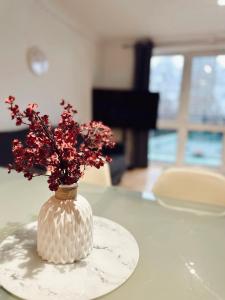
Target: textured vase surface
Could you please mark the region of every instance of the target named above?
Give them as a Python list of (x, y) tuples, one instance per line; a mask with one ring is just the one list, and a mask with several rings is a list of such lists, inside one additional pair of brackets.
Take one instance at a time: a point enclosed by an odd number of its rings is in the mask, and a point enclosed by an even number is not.
[(43, 259), (56, 264), (61, 264), (72, 263), (80, 260), (89, 255), (93, 247), (93, 222), (91, 206), (85, 198), (80, 195), (77, 195), (77, 186), (61, 186), (56, 192), (41, 208), (38, 218), (37, 241), (37, 252)]

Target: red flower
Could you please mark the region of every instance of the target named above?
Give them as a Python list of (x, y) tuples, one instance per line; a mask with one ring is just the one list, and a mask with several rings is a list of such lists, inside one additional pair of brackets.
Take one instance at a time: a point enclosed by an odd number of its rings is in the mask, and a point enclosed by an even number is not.
[(5, 103), (9, 104), (13, 104), (14, 100), (15, 102), (15, 97), (11, 96), (9, 96), (9, 97), (5, 99)]
[(63, 98), (60, 103), (61, 106), (64, 106), (65, 104), (65, 100)]
[(35, 110), (39, 107), (38, 106), (36, 103), (33, 103), (29, 104), (27, 108), (31, 110)]
[(22, 119), (19, 117), (17, 117), (16, 120), (16, 125), (19, 126), (22, 124)]
[(57, 190), (60, 184), (71, 184), (76, 183), (83, 174), (86, 166), (93, 166), (99, 169), (106, 161), (110, 162), (111, 158), (103, 154), (104, 147), (108, 147), (112, 148), (115, 144), (111, 129), (100, 122), (92, 122), (80, 125), (73, 117), (76, 111), (71, 104), (67, 103), (63, 100), (59, 103), (64, 108), (57, 128), (53, 129), (50, 124), (48, 115), (41, 115), (36, 109), (38, 108), (37, 104), (29, 104), (25, 111), (20, 111), (18, 105), (14, 104), (15, 100), (14, 96), (10, 96), (4, 101), (8, 104), (12, 119), (16, 119), (16, 125), (26, 124), (29, 128), (25, 145), (15, 138), (12, 145), (12, 150), (14, 157), (14, 164), (9, 164), (9, 173), (13, 168), (18, 172), (23, 172), (26, 179), (30, 180), (35, 176), (39, 176), (34, 171), (37, 166), (46, 169), (48, 177), (49, 188), (52, 190)]

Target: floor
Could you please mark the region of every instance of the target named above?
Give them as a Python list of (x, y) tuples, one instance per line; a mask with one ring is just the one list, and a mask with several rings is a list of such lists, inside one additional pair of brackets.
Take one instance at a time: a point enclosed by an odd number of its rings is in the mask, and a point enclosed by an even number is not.
[(120, 186), (126, 188), (130, 190), (145, 192), (151, 192), (152, 187), (160, 174), (162, 173), (163, 169), (162, 167), (156, 166), (150, 166), (147, 168), (140, 168), (132, 170), (127, 171), (124, 175), (119, 185)]

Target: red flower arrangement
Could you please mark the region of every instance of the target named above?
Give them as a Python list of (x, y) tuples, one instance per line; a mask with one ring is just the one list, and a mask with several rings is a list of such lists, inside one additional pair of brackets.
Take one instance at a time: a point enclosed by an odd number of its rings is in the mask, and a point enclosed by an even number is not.
[(57, 127), (53, 129), (49, 121), (49, 115), (42, 115), (37, 110), (38, 104), (29, 104), (25, 110), (21, 111), (15, 101), (15, 97), (9, 96), (5, 101), (9, 106), (11, 113), (11, 118), (15, 119), (17, 127), (23, 124), (29, 126), (29, 131), (26, 137), (25, 146), (17, 139), (13, 139), (12, 149), (14, 160), (14, 164), (9, 164), (9, 173), (13, 169), (20, 173), (23, 172), (25, 177), (29, 180), (36, 176), (41, 176), (34, 171), (38, 167), (43, 168), (47, 171), (46, 176), (49, 176), (48, 181), (50, 190), (57, 190), (60, 185), (69, 185), (77, 182), (84, 172), (86, 166), (92, 166), (99, 168), (104, 165), (106, 161), (110, 162), (111, 158), (102, 154), (105, 147), (113, 148), (115, 144), (114, 138), (111, 129), (101, 122), (91, 121), (90, 123), (80, 124), (74, 120), (74, 116), (77, 112), (70, 104), (62, 100), (60, 104), (63, 108), (60, 120)]

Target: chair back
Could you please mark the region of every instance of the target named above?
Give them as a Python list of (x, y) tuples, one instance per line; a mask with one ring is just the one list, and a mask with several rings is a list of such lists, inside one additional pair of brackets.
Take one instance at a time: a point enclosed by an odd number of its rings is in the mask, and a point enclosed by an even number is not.
[(107, 162), (104, 166), (99, 169), (98, 169), (94, 167), (90, 167), (86, 168), (84, 176), (80, 179), (80, 182), (83, 182), (98, 185), (104, 187), (112, 186), (111, 185), (111, 181), (110, 168), (108, 163)]
[(161, 174), (153, 187), (153, 192), (156, 198), (166, 199), (183, 200), (207, 203), (212, 203), (218, 205), (225, 205), (225, 177), (220, 174), (210, 171), (202, 169), (192, 168), (169, 168)]

